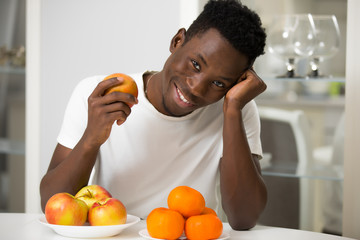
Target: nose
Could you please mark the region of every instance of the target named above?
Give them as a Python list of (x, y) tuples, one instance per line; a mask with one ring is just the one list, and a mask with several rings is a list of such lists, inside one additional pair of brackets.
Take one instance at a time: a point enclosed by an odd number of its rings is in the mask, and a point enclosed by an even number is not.
[(193, 95), (198, 96), (205, 96), (207, 92), (208, 88), (208, 85), (206, 80), (205, 77), (204, 77), (200, 75), (196, 75), (198, 76), (194, 76), (188, 77), (186, 78), (187, 86), (188, 84), (190, 90)]

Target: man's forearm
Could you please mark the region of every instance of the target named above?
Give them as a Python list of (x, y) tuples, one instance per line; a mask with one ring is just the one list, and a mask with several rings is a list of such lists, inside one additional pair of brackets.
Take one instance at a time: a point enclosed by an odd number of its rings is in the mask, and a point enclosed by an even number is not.
[(98, 149), (87, 149), (80, 141), (74, 149), (67, 149), (59, 144), (54, 153), (54, 155), (47, 172), (43, 178), (40, 185), (41, 203), (42, 209), (44, 210), (47, 200), (54, 194), (60, 192), (67, 192), (74, 195), (80, 188), (88, 184), (88, 182), (91, 172), (96, 160)]
[(220, 183), (223, 207), (228, 219), (229, 223), (234, 229), (239, 230), (248, 229), (254, 226), (265, 206), (267, 195), (266, 188), (261, 176), (260, 169), (257, 164), (250, 151), (243, 124), (241, 111), (227, 110), (224, 116), (224, 127), (223, 134), (224, 144), (223, 157), (220, 164)]

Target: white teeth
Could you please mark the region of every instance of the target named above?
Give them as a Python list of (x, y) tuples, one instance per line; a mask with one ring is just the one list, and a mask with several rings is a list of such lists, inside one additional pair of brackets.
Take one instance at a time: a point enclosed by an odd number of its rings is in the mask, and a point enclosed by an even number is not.
[(182, 94), (178, 88), (177, 87), (177, 91), (179, 95), (181, 100), (185, 103), (190, 104), (190, 103)]

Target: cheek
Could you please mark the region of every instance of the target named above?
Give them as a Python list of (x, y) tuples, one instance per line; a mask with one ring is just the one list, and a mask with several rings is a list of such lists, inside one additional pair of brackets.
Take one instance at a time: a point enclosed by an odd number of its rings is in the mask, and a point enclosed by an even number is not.
[(180, 50), (179, 50), (170, 55), (165, 64), (165, 69), (166, 67), (169, 72), (177, 72), (181, 71), (182, 73), (186, 72), (189, 68), (188, 62), (186, 57), (181, 54)]
[(226, 95), (223, 94), (214, 94), (211, 96), (209, 96), (209, 100), (208, 105), (219, 101), (220, 100)]

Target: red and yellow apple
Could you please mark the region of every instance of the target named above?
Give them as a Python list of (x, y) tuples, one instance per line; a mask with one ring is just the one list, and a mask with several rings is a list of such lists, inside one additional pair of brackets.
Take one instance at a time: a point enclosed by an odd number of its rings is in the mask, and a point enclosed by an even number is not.
[(72, 195), (68, 193), (57, 193), (50, 198), (47, 202), (45, 209), (45, 215), (47, 222), (51, 224), (80, 226), (84, 224), (87, 218), (88, 208), (86, 204), (81, 200), (76, 198)]
[(109, 198), (113, 197), (112, 196), (106, 189), (98, 185), (88, 185), (90, 186), (86, 186), (81, 189), (76, 193), (75, 198), (76, 198), (85, 202), (88, 207), (89, 210), (95, 202), (98, 201)]
[[(121, 73), (115, 73), (110, 75), (109, 75), (103, 79), (103, 81), (114, 78), (122, 78), (123, 80), (121, 83), (115, 86), (111, 87), (105, 91), (105, 95), (114, 92), (122, 92), (131, 94), (137, 98), (138, 96), (138, 90), (137, 85), (134, 79), (131, 77), (125, 74)], [(133, 105), (134, 104), (126, 103), (130, 106), (128, 107), (132, 107)]]
[(90, 224), (90, 225), (95, 226), (116, 225), (125, 224), (127, 219), (127, 214), (126, 209), (122, 202), (119, 200), (115, 198), (109, 198), (95, 202), (89, 210), (88, 215), (88, 220)]

